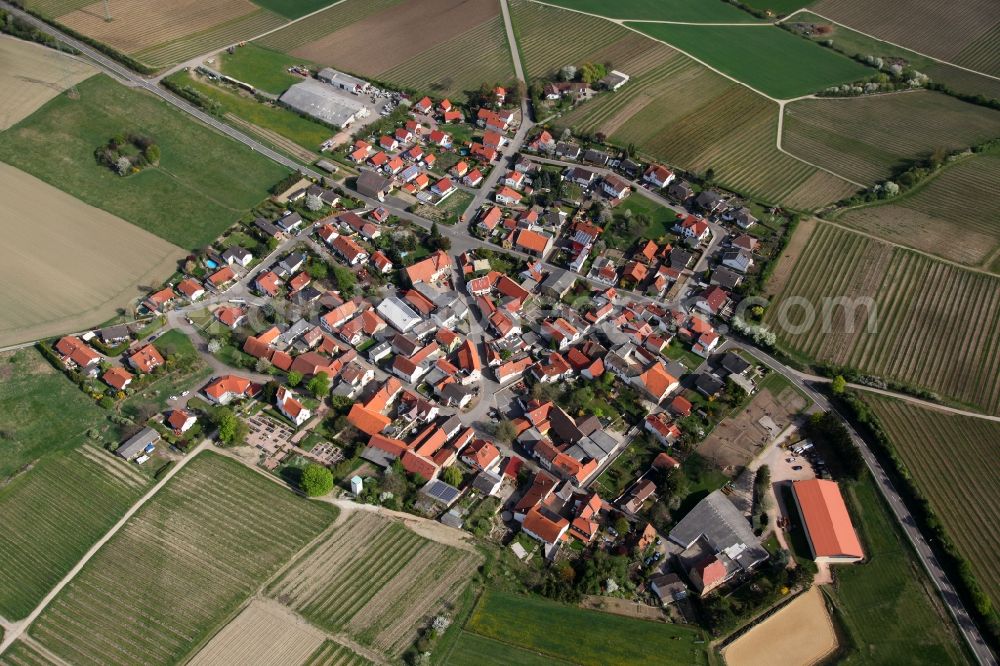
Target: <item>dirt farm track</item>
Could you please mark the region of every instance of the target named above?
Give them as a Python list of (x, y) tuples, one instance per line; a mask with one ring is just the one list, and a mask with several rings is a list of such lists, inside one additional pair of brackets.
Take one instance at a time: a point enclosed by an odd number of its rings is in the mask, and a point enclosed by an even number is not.
[(177, 260), (185, 255), (185, 251), (111, 214), (90, 206), (14, 167), (0, 163), (0, 217), (11, 222), (5, 226), (5, 241), (0, 248), (0, 282), (5, 286), (0, 292), (0, 347), (96, 325), (109, 319), (139, 293), (138, 285), (158, 284), (172, 273)]

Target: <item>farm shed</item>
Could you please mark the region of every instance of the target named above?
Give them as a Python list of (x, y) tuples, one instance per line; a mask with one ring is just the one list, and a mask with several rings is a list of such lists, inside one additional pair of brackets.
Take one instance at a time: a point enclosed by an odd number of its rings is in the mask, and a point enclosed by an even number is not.
[(802, 518), (810, 548), (816, 561), (829, 563), (854, 562), (863, 559), (864, 555), (837, 482), (820, 479), (795, 481), (792, 486), (796, 505)]
[(121, 445), (115, 452), (125, 460), (132, 461), (145, 451), (148, 447), (153, 446), (160, 440), (160, 436), (158, 432), (152, 428), (146, 427)]
[(278, 98), (280, 102), (296, 111), (318, 119), (336, 127), (347, 127), (359, 118), (368, 115), (367, 107), (361, 102), (347, 97), (328, 85), (312, 80), (305, 80), (292, 86)]

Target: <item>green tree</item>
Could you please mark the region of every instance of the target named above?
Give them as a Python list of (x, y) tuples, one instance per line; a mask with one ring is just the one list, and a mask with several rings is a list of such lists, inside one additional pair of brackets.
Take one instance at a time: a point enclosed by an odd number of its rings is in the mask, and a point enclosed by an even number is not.
[(345, 267), (335, 266), (333, 269), (335, 281), (342, 296), (352, 296), (355, 290), (356, 278), (352, 272)]
[(226, 446), (235, 446), (241, 444), (245, 440), (248, 430), (246, 424), (237, 418), (233, 410), (226, 407), (219, 407), (214, 410), (211, 416), (211, 420), (218, 430), (218, 438), (221, 443)]
[(845, 378), (841, 375), (836, 375), (833, 379), (831, 385), (831, 390), (834, 395), (842, 395), (846, 388), (847, 382)]
[(511, 420), (505, 418), (500, 420), (494, 425), (493, 430), (494, 437), (499, 440), (506, 443), (512, 443), (517, 435), (517, 431)]
[(619, 516), (614, 522), (614, 528), (620, 535), (624, 535), (628, 533), (630, 529), (630, 524), (628, 520), (623, 516)]
[(461, 470), (456, 466), (449, 466), (442, 471), (442, 478), (445, 483), (457, 487), (461, 485), (463, 478)]
[(320, 372), (313, 377), (307, 384), (308, 389), (316, 398), (321, 399), (330, 391), (330, 378), (325, 372)]
[(159, 146), (155, 144), (149, 144), (144, 151), (144, 156), (149, 163), (154, 165), (158, 163), (161, 155)]
[(302, 373), (294, 371), (288, 372), (287, 381), (289, 386), (293, 387), (297, 386), (302, 382), (303, 377)]
[(333, 476), (330, 470), (323, 466), (318, 464), (309, 464), (305, 469), (301, 478), (301, 487), (308, 497), (316, 497), (328, 494), (333, 489)]

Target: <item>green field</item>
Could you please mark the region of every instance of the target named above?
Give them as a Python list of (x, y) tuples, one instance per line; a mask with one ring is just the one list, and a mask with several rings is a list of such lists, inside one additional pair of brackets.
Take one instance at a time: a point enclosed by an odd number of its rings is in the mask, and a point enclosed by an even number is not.
[(650, 219), (650, 224), (642, 231), (641, 237), (655, 240), (664, 236), (672, 229), (676, 220), (676, 213), (671, 209), (660, 205), (639, 193), (634, 193), (616, 207), (616, 212), (632, 211), (633, 216), (640, 213)]
[(0, 615), (12, 621), (25, 617), (96, 541), (116, 522), (144, 491), (148, 480), (137, 468), (101, 449), (88, 445), (75, 450), (48, 455), (31, 468), (0, 489), (0, 515), (4, 516), (4, 528), (0, 532)]
[(37, 642), (69, 663), (177, 663), (229, 618), (239, 605), (286, 561), (333, 522), (337, 511), (330, 505), (306, 501), (237, 462), (206, 451), (190, 462), (107, 543), (37, 619), (28, 633)]
[[(408, 60), (378, 74), (378, 78), (401, 87), (432, 95), (438, 98), (448, 97), (453, 100), (465, 100), (467, 92), (476, 90), (484, 83), (499, 83), (506, 84), (515, 77), (501, 16), (497, 16), (453, 37), (446, 39)], [(473, 52), (477, 56), (469, 58)]]
[(866, 474), (863, 480), (846, 487), (845, 496), (852, 514), (861, 518), (855, 525), (861, 538), (867, 560), (864, 564), (840, 566), (836, 568), (836, 581), (830, 594), (852, 644), (841, 664), (906, 664), (936, 666), (968, 663), (952, 629), (951, 618), (943, 608), (924, 571), (914, 559), (911, 546), (890, 514), (870, 477)]
[(664, 663), (708, 664), (706, 644), (695, 644), (704, 638), (700, 630), (683, 626), (657, 623), (587, 610), (542, 599), (501, 592), (485, 591), (465, 626), (465, 630), (511, 645), (586, 666)]
[(936, 150), (960, 150), (1000, 136), (1000, 111), (963, 102), (942, 93), (921, 90), (908, 93), (860, 97), (805, 99), (785, 106), (783, 148), (793, 154), (855, 181), (871, 186)]
[[(49, 183), (90, 204), (103, 209), (186, 249), (205, 246), (267, 195), (267, 190), (288, 172), (283, 167), (175, 111), (152, 97), (119, 84), (104, 76), (95, 76), (78, 85), (79, 100), (61, 94), (23, 121), (0, 134), (0, 159)], [(161, 150), (160, 165), (123, 178), (95, 162), (94, 151), (115, 135), (130, 131), (143, 132), (154, 138)]]
[(255, 4), (290, 19), (295, 19), (317, 11), (327, 6), (332, 4), (337, 0), (253, 0)]
[[(781, 291), (768, 308), (766, 320), (783, 348), (799, 356), (856, 368), (861, 372), (932, 391), (945, 398), (995, 414), (1000, 407), (1000, 309), (1000, 278), (967, 270), (827, 224), (819, 224)], [(868, 306), (859, 301), (848, 318), (847, 308), (836, 305), (836, 298), (873, 299)], [(793, 296), (811, 303), (812, 318), (804, 307), (783, 305)]]
[(357, 511), (308, 552), (302, 554), (278, 579), (268, 585), (267, 594), (290, 608), (317, 626), (331, 632), (344, 631), (360, 642), (392, 658), (398, 657), (416, 638), (417, 622), (458, 597), (478, 563), (478, 558), (465, 551), (423, 538), (403, 525), (368, 512)]
[(747, 0), (744, 4), (754, 9), (765, 11), (769, 11), (773, 14), (779, 16), (784, 16), (789, 14), (810, 4), (814, 0)]
[(204, 81), (195, 79), (187, 72), (181, 71), (171, 75), (170, 80), (180, 85), (188, 85), (219, 103), (225, 113), (231, 113), (263, 129), (272, 131), (309, 151), (317, 151), (321, 144), (334, 134), (335, 130), (305, 118), (283, 107), (263, 104), (255, 99)]
[(560, 5), (567, 8), (617, 19), (646, 20), (665, 20), (687, 22), (760, 22), (757, 18), (722, 0), (620, 0), (611, 4), (603, 0), (552, 0), (552, 4)]
[(776, 98), (787, 99), (815, 93), (833, 85), (854, 81), (869, 76), (873, 70), (837, 53), (809, 42), (775, 26), (751, 27), (729, 26), (700, 26), (645, 23), (628, 23), (626, 24), (684, 51), (757, 90)]
[(552, 664), (568, 664), (572, 663), (550, 656), (544, 655), (465, 631), (462, 631), (455, 645), (445, 658), (445, 663), (457, 666), (507, 666), (512, 663), (521, 666), (544, 666)]
[(221, 72), (272, 94), (279, 95), (292, 85), (302, 81), (302, 77), (288, 72), (287, 68), (294, 65), (302, 65), (319, 70), (318, 66), (284, 54), (257, 46), (254, 42), (235, 49), (233, 55), (222, 51), (217, 57), (217, 68)]
[(636, 77), (620, 90), (581, 105), (557, 121), (557, 127), (568, 126), (587, 133), (602, 132), (618, 145), (634, 144), (642, 154), (702, 174), (711, 167), (719, 183), (767, 202), (780, 203), (792, 208), (810, 210), (853, 193), (857, 187), (777, 150), (776, 143), (778, 108), (776, 104), (724, 78), (686, 57), (676, 54), (658, 67)]
[(875, 413), (919, 491), (926, 497), (960, 552), (970, 562), (974, 575), (994, 604), (1000, 602), (1000, 536), (995, 529), (1000, 508), (1000, 475), (994, 463), (1000, 451), (1000, 423), (939, 412), (891, 399), (865, 395), (865, 400)]
[(96, 428), (103, 434), (107, 424), (106, 412), (100, 408), (70, 381), (50, 365), (38, 351), (29, 348), (0, 355), (0, 469), (0, 482), (47, 454), (74, 448), (85, 440), (87, 429)]
[(994, 151), (963, 158), (949, 165), (911, 190), (892, 200), (846, 210), (835, 217), (838, 222), (885, 239), (967, 265), (982, 267), (1000, 274), (1000, 203), (991, 193), (1000, 189), (1000, 152)]
[(22, 640), (16, 640), (0, 657), (0, 666), (50, 666), (52, 662), (43, 654), (37, 649)]

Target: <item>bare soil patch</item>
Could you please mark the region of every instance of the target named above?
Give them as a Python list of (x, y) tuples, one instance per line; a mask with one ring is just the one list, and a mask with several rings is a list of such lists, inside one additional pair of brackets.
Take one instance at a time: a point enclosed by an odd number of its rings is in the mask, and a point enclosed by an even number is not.
[(14, 167), (0, 163), (0, 217), (6, 220), (4, 242), (0, 248), (0, 333), (0, 346), (31, 340), (96, 325), (111, 318), (119, 307), (125, 306), (142, 292), (138, 287), (157, 284), (170, 275), (186, 251), (105, 211), (92, 207)]
[(789, 666), (809, 666), (817, 663), (836, 649), (838, 644), (832, 620), (826, 606), (825, 599), (819, 588), (814, 586), (760, 624), (756, 626), (727, 647), (723, 653), (726, 663), (730, 666), (750, 666), (778, 664)]
[(264, 599), (254, 599), (241, 613), (221, 630), (189, 663), (193, 666), (237, 666), (250, 663), (266, 666), (278, 666), (301, 663), (323, 643), (325, 635), (276, 602)]
[(96, 70), (88, 64), (78, 59), (40, 45), (4, 35), (0, 35), (0, 91), (0, 130), (4, 130), (22, 120), (55, 96), (94, 74)]
[[(361, 75), (374, 76), (414, 57), (452, 36), (466, 31), (498, 15), (500, 11), (498, 2), (487, 0), (410, 0), (370, 16), (293, 50), (293, 55), (315, 62), (329, 65)], [(380, 48), (373, 48), (374, 43), (384, 45)]]
[[(698, 454), (710, 459), (726, 473), (730, 474), (743, 467), (756, 456), (760, 449), (791, 424), (795, 415), (806, 405), (805, 401), (794, 389), (786, 388), (776, 395), (767, 389), (761, 390), (751, 401), (743, 411), (732, 417), (724, 419), (698, 447)], [(760, 423), (761, 418), (769, 417), (778, 426), (773, 434)]]
[(781, 293), (793, 271), (798, 260), (808, 243), (817, 225), (817, 221), (811, 217), (802, 220), (797, 226), (792, 235), (770, 278), (765, 286), (765, 293), (773, 295)]
[(105, 21), (104, 3), (100, 1), (60, 17), (59, 21), (72, 29), (127, 53), (132, 53), (193, 34), (257, 11), (258, 7), (247, 0), (214, 0), (208, 3), (201, 0), (116, 0), (111, 5), (112, 21)]

